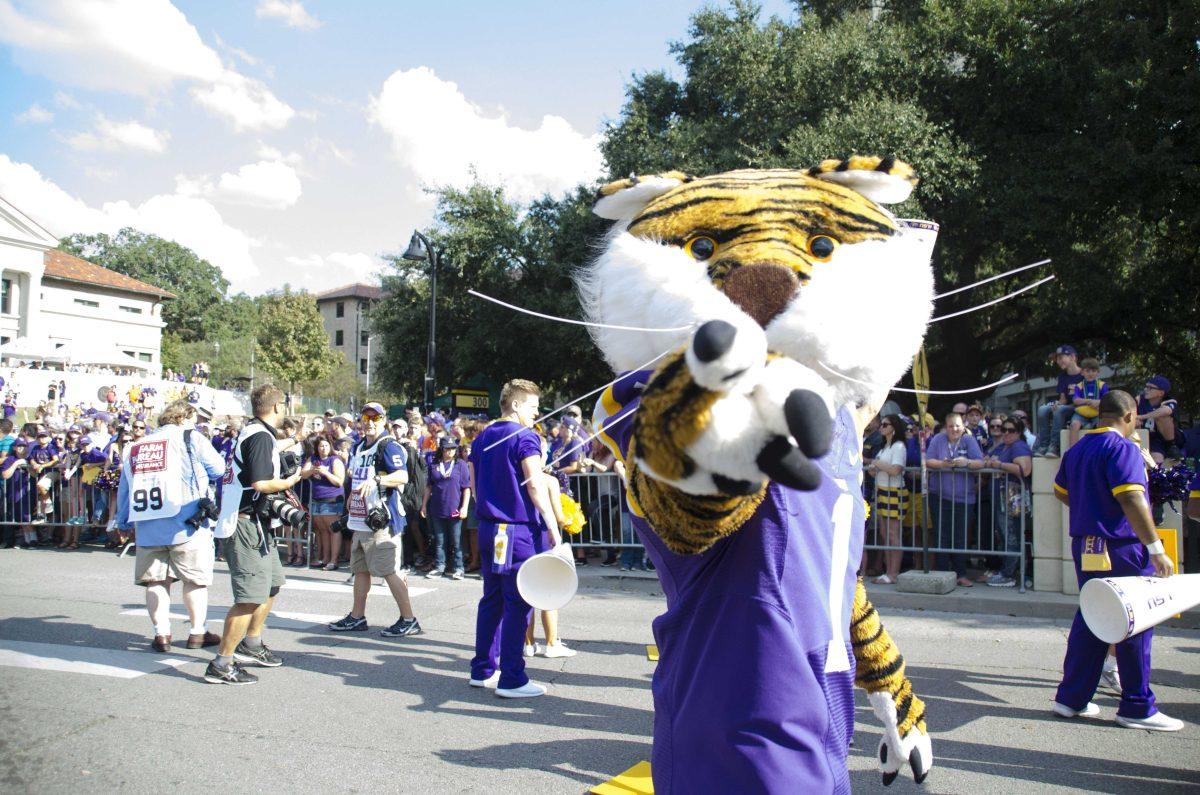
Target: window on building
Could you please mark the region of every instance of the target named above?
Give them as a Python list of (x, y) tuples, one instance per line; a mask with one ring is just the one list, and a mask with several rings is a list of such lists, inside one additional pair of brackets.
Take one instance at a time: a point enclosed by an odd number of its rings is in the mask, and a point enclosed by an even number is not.
[(0, 345), (6, 344), (10, 342), (12, 338), (5, 336), (0, 336)]
[(153, 357), (151, 353), (138, 353), (137, 355), (139, 360), (145, 362), (151, 362)]
[(11, 306), (12, 300), (12, 285), (13, 283), (11, 279), (2, 279), (2, 298), (0, 298), (0, 313), (7, 314), (11, 314), (12, 310)]
[(360, 332), (360, 341), (359, 343), (360, 347), (367, 347), (369, 344), (369, 332)]
[(360, 373), (365, 375), (367, 372), (367, 359), (363, 357), (360, 361)]
[(338, 319), (344, 317), (345, 309), (344, 302), (338, 301), (335, 306), (335, 315)]
[(343, 346), (344, 342), (344, 334), (343, 330), (335, 330), (335, 346)]
[(368, 308), (368, 301), (359, 301), (358, 306), (359, 311), (362, 312), (366, 311)]
[(91, 308), (99, 308), (99, 302), (85, 299), (76, 298), (74, 301), (75, 304)]
[(119, 305), (120, 311), (133, 314), (143, 314), (143, 309), (139, 307), (129, 306), (123, 305)]

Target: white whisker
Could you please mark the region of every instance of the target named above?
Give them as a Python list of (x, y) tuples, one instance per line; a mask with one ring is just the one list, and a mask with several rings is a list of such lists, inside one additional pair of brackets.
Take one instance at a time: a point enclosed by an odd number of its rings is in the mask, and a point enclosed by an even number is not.
[[(533, 420), (534, 425), (553, 416), (579, 401), (597, 394), (644, 369), (672, 351), (668, 350), (661, 353), (645, 363), (628, 371), (624, 374), (592, 391), (568, 401), (558, 408)], [(522, 432), (526, 428), (522, 427), (483, 449), (486, 452)]]
[(477, 297), (497, 304), (512, 310), (543, 319), (564, 323), (589, 327), (617, 330), (645, 332), (676, 332), (692, 329), (695, 324), (669, 328), (652, 328), (605, 324), (565, 318), (542, 313), (520, 307), (486, 295), (470, 288), (468, 293)]
[[(622, 415), (605, 423), (601, 428), (597, 430), (589, 437), (561, 454), (546, 465), (552, 467), (561, 460), (569, 455), (573, 452), (585, 446), (595, 439), (602, 433), (606, 432), (614, 426), (634, 415), (637, 411), (630, 411)], [(533, 476), (527, 478), (519, 485), (524, 486), (531, 480)]]
[(1004, 272), (981, 280), (968, 285), (951, 290), (934, 296), (935, 300), (966, 291), (990, 282), (1033, 268), (1050, 263), (1052, 259), (1045, 259), (1040, 261)]
[(836, 370), (823, 362), (817, 362), (820, 366), (832, 374), (851, 382), (875, 388), (887, 388), (894, 391), (912, 394), (945, 395), (958, 395), (975, 393), (1000, 386), (1019, 377), (1017, 373), (1011, 373), (999, 380), (989, 384), (977, 386), (969, 389), (955, 390), (918, 390), (870, 383), (852, 377)]
[(933, 323), (971, 313), (984, 308), (1000, 303), (1055, 279), (1056, 277), (1052, 275), (1027, 286), (1014, 291), (1004, 296), (982, 304), (952, 313), (932, 318), (929, 322)]

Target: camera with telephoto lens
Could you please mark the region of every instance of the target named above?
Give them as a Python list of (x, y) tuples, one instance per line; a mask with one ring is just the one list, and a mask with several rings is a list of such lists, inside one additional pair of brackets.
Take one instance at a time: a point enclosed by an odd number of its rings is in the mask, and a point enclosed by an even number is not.
[(206, 497), (199, 500), (196, 507), (196, 511), (191, 517), (186, 520), (186, 524), (198, 529), (205, 523), (209, 521), (217, 521), (220, 517), (220, 511), (216, 503), (211, 499)]
[(259, 518), (265, 521), (276, 520), (295, 528), (303, 526), (308, 519), (308, 512), (300, 505), (299, 501), (292, 492), (290, 490), (280, 493), (265, 495), (259, 502)]

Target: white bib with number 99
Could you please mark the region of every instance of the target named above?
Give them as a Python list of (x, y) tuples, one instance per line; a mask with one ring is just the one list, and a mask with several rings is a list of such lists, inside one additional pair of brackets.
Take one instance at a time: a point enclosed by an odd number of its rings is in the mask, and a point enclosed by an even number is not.
[(134, 444), (130, 451), (129, 517), (134, 523), (176, 516), (182, 508), (183, 492), (181, 464), (182, 454), (170, 439), (151, 437)]

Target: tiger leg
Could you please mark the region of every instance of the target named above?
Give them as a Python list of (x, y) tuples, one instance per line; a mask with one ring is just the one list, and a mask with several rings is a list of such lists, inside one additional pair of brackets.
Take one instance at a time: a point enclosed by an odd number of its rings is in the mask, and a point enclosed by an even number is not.
[(925, 703), (913, 692), (911, 682), (906, 676), (904, 658), (882, 625), (877, 611), (867, 598), (861, 577), (856, 587), (851, 619), (850, 634), (856, 665), (855, 684), (866, 690), (874, 712), (883, 724), (884, 733), (879, 746), (880, 767), (884, 786), (893, 782), (906, 762), (910, 765), (916, 782), (922, 783), (933, 764), (931, 744), (925, 723)]
[(722, 321), (710, 321), (697, 330), (689, 346), (666, 359), (644, 389), (634, 421), (628, 456), (630, 496), (673, 553), (696, 554), (738, 529), (753, 513), (763, 497), (768, 479), (797, 489), (815, 489), (822, 475), (811, 459), (824, 454), (832, 436), (832, 409), (825, 382), (794, 360), (768, 354), (763, 330), (750, 321), (738, 326)]

